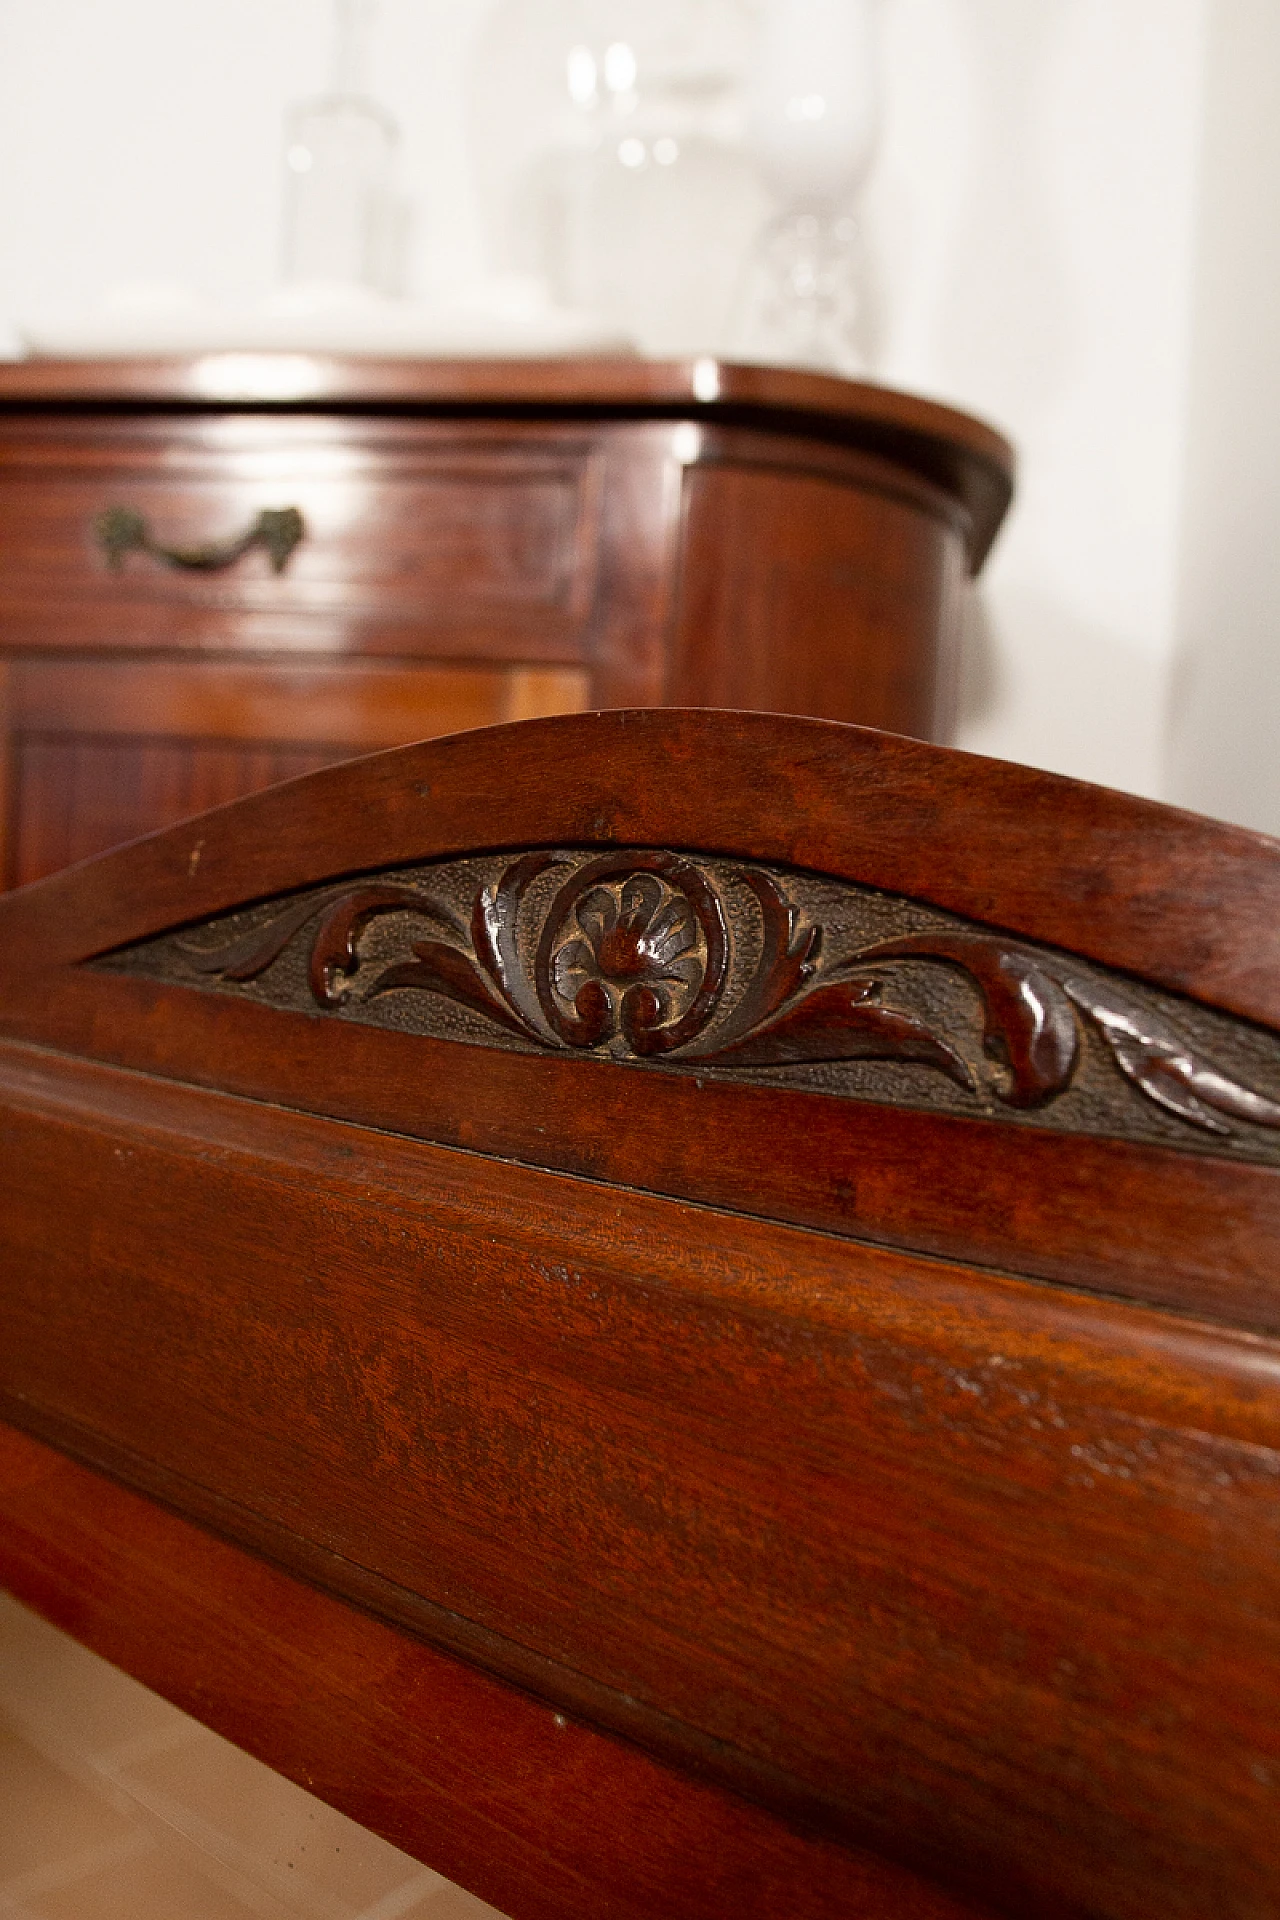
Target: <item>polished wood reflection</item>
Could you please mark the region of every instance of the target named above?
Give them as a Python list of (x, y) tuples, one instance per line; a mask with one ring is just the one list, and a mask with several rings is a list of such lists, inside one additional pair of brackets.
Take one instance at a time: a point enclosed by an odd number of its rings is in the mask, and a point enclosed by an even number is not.
[[(7, 775), (0, 824), (9, 885), (176, 819), (198, 805), (360, 750), (546, 711), (680, 702), (809, 713), (945, 738), (964, 575), (981, 563), (1010, 495), (1009, 449), (978, 422), (879, 388), (702, 363), (686, 370), (629, 362), (470, 368), (353, 362), (309, 383), (290, 356), (261, 356), (235, 377), (211, 363), (35, 363), (0, 369), (0, 659), (9, 664), (0, 735)], [(289, 518), (286, 547), (246, 537), (266, 515)]]
[(1264, 837), (1078, 782), (875, 732), (770, 715), (651, 710), (565, 717), (448, 738), (319, 771), (0, 900), (0, 1586), (287, 1775), (517, 1920), (978, 1920), (1271, 1920), (1280, 1863), (1280, 846)]

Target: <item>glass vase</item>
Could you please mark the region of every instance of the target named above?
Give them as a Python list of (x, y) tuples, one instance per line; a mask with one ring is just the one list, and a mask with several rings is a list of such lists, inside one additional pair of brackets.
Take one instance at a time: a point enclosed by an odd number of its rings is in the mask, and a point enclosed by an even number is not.
[(748, 92), (747, 140), (760, 180), (779, 208), (757, 236), (744, 272), (734, 345), (743, 357), (855, 375), (867, 371), (865, 253), (852, 206), (871, 166), (878, 129), (877, 0), (761, 0), (759, 35)]
[(400, 293), (399, 203), (394, 190), (394, 167), (399, 134), (393, 121), (368, 94), (373, 0), (337, 0), (337, 40), (333, 88), (326, 97), (301, 105), (289, 115), (286, 131), (287, 195), (284, 274), (289, 285), (322, 289), (361, 289), (382, 294)]

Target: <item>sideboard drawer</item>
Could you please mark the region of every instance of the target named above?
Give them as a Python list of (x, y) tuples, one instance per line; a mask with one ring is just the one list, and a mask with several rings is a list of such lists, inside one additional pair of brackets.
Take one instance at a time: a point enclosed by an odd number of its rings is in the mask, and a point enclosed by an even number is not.
[(169, 361), (52, 362), (0, 365), (0, 886), (30, 880), (109, 845), (342, 757), (443, 732), (588, 707), (727, 705), (815, 714), (928, 736), (946, 735), (964, 576), (981, 564), (1010, 498), (1011, 449), (981, 423), (888, 389), (779, 369), (621, 360), (426, 362), (235, 353)]
[[(579, 662), (594, 589), (598, 518), (592, 447), (580, 437), (521, 439), (518, 429), (471, 430), (465, 438), (436, 424), (232, 417), (55, 424), (0, 460), (0, 645), (75, 647), (291, 647), (492, 659), (499, 627), (501, 656), (560, 663)], [(260, 543), (221, 564), (189, 564), (193, 552), (214, 563), (231, 553), (264, 511), (300, 515), (300, 538), (278, 567)], [(102, 516), (136, 515), (151, 545), (110, 552)], [(187, 555), (188, 564), (166, 561), (161, 551)]]

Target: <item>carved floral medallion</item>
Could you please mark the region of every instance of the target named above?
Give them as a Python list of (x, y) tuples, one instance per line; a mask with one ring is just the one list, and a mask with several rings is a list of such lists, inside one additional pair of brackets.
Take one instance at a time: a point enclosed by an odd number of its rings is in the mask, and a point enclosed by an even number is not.
[(1280, 1156), (1280, 1076), (1280, 1038), (1069, 955), (1018, 941), (920, 903), (812, 875), (673, 851), (543, 851), (473, 858), (344, 882), (154, 939), (94, 963), (263, 1001), (467, 1042), (571, 1053), (801, 1087), (832, 1095), (920, 1104), (1083, 1131), (1144, 1136), (1189, 1145), (1215, 1137), (1220, 1149), (1268, 1159)]

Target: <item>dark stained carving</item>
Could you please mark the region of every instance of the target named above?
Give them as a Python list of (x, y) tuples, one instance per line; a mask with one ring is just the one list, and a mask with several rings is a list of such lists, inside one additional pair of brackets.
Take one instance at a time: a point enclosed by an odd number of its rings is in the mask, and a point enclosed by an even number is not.
[(359, 963), (358, 947), (361, 934), (374, 918), (390, 912), (417, 911), (430, 918), (440, 912), (436, 904), (404, 886), (378, 885), (343, 893), (330, 903), (311, 945), (308, 978), (313, 996), (320, 1005), (335, 1006), (342, 1002)]
[(1218, 1115), (1225, 1115), (1267, 1128), (1280, 1128), (1280, 1105), (1231, 1079), (1200, 1057), (1171, 1026), (1151, 1012), (1139, 1009), (1090, 983), (1068, 978), (1062, 983), (1070, 997), (1096, 1024), (1122, 1073), (1148, 1097), (1181, 1118), (1205, 1130), (1229, 1137), (1232, 1130)]
[(1008, 1071), (1009, 1083), (996, 1091), (1007, 1104), (1022, 1107), (1041, 1107), (1069, 1086), (1078, 1057), (1079, 1039), (1071, 1003), (1038, 954), (1003, 944), (987, 935), (956, 932), (948, 936), (920, 935), (878, 944), (862, 954), (863, 962), (913, 957), (935, 960), (962, 968), (980, 988), (985, 1014), (983, 1048)]
[(670, 854), (657, 853), (597, 859), (560, 888), (547, 916), (535, 959), (534, 977), (540, 1005), (554, 1034), (568, 1045), (589, 1049), (620, 1032), (629, 1051), (640, 1059), (671, 1053), (698, 1039), (716, 1011), (725, 988), (729, 936), (719, 895), (695, 865)]
[[(1187, 1128), (1209, 1134), (1267, 1158), (1266, 1133), (1280, 1129), (1280, 1105), (1208, 1049), (1238, 1054), (1243, 1026), (1061, 954), (1008, 939), (921, 904), (808, 875), (669, 851), (581, 852), (545, 849), (358, 879), (147, 943), (99, 962), (338, 1014), (477, 1040), (750, 1078), (766, 1074), (839, 1096), (911, 1099), (994, 1116), (1004, 1112), (1076, 1130), (1151, 1133), (1188, 1142)], [(1280, 1076), (1280, 1040), (1247, 1030), (1252, 1060), (1260, 1045)], [(885, 1069), (927, 1069), (926, 1082), (876, 1079)], [(456, 1008), (452, 1027), (429, 1009)]]
[(941, 1037), (912, 1015), (877, 1004), (882, 983), (871, 977), (857, 977), (814, 989), (744, 1037), (703, 1056), (711, 1065), (766, 1066), (809, 1061), (856, 1060), (910, 1061), (934, 1067), (969, 1089), (974, 1079), (964, 1059)]

